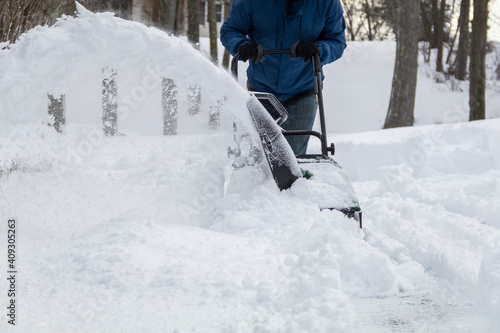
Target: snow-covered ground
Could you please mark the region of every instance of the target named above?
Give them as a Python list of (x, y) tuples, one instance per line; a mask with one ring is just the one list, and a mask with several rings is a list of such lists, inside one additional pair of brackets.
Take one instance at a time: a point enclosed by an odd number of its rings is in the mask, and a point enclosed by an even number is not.
[[(298, 180), (289, 190), (280, 193), (271, 177), (260, 167), (242, 169), (229, 180), (227, 146), (231, 144), (233, 119), (252, 132), (246, 108), (247, 94), (230, 77), (181, 41), (150, 28), (103, 14), (82, 13), (79, 19), (68, 19), (51, 28), (38, 28), (25, 35), (16, 45), (0, 52), (0, 246), (2, 250), (0, 305), (8, 310), (7, 220), (17, 220), (17, 233), (16, 328), (7, 323), (7, 315), (0, 322), (0, 331), (43, 332), (498, 332), (500, 324), (500, 120), (499, 82), (488, 81), (488, 120), (471, 123), (461, 122), (466, 115), (467, 88), (454, 92), (448, 83), (435, 83), (433, 70), (421, 65), (415, 127), (380, 131), (387, 108), (392, 74), (394, 43), (351, 43), (342, 60), (326, 67), (325, 91), (330, 139), (336, 140), (337, 159), (352, 179), (365, 215), (363, 231), (337, 211), (321, 211), (311, 201), (311, 180)], [(120, 136), (104, 137), (100, 128), (102, 67), (117, 68)], [(170, 77), (178, 84), (179, 136), (162, 136), (161, 77)], [(46, 125), (47, 94), (66, 94), (67, 126), (63, 135)], [(186, 115), (188, 87), (196, 83), (202, 88), (202, 111), (196, 115)], [(210, 111), (220, 102), (221, 127), (208, 129)], [(493, 66), (496, 54), (489, 54), (489, 66)], [(318, 150), (318, 142), (311, 141), (311, 151)]]

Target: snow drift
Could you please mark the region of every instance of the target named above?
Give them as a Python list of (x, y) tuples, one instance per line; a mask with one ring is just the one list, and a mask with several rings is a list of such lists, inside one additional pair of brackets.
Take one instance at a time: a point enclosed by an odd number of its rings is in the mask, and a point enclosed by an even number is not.
[[(161, 84), (163, 78), (171, 79), (177, 85), (179, 109), (187, 109), (190, 86), (201, 91), (201, 108), (205, 113), (196, 117), (179, 119), (180, 134), (197, 133), (207, 128), (209, 108), (221, 104), (229, 109), (223, 110), (222, 121), (229, 124), (227, 112), (239, 113), (238, 118), (248, 117), (245, 104), (248, 99), (246, 92), (238, 87), (226, 72), (213, 66), (208, 59), (193, 50), (189, 44), (153, 28), (147, 28), (141, 24), (114, 18), (113, 13), (92, 14), (79, 5), (79, 14), (77, 19), (69, 17), (59, 20), (54, 27), (38, 27), (21, 36), (17, 43), (9, 46), (9, 51), (0, 53), (0, 72), (2, 76), (0, 88), (6, 94), (0, 102), (0, 115), (2, 119), (0, 134), (6, 136), (8, 127), (20, 123), (46, 122), (48, 101), (47, 94), (58, 96), (63, 94), (67, 97), (67, 124), (100, 124), (102, 98), (101, 93), (103, 76), (102, 71), (109, 68), (117, 71), (119, 126), (119, 134), (162, 135)], [(203, 89), (195, 86), (203, 82)]]

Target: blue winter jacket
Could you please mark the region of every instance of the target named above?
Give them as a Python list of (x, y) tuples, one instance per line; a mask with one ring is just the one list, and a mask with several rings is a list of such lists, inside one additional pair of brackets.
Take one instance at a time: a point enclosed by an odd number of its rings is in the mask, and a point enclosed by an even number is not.
[[(237, 54), (240, 44), (247, 42), (252, 42), (262, 44), (264, 50), (277, 49), (290, 49), (297, 40), (307, 40), (313, 42), (318, 46), (322, 65), (332, 62), (341, 57), (346, 46), (344, 30), (345, 26), (342, 7), (339, 0), (234, 0), (228, 17), (221, 28), (221, 40), (226, 49), (233, 55)], [(302, 58), (290, 59), (288, 55), (267, 55), (265, 61), (258, 63), (251, 61), (247, 72), (248, 82), (255, 90), (274, 93), (282, 102), (314, 88), (312, 66), (310, 62), (305, 63)]]

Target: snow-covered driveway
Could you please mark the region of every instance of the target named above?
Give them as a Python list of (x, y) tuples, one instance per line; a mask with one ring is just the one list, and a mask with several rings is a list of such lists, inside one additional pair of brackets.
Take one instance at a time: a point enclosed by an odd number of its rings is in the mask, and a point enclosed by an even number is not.
[[(339, 158), (352, 174), (365, 214), (365, 229), (359, 230), (354, 223), (337, 212), (321, 211), (309, 202), (309, 181), (300, 180), (289, 190), (280, 193), (271, 179), (257, 169), (250, 169), (224, 197), (224, 168), (213, 147), (220, 147), (220, 137), (104, 138), (83, 161), (70, 163), (59, 153), (79, 142), (69, 134), (64, 140), (58, 134), (46, 132), (42, 141), (21, 135), (2, 141), (3, 152), (28, 166), (0, 178), (2, 193), (1, 212), (19, 220), (19, 310), (18, 329), (25, 332), (102, 331), (117, 332), (132, 331), (167, 332), (173, 331), (218, 332), (282, 331), (329, 332), (376, 331), (385, 332), (494, 332), (498, 321), (500, 232), (497, 219), (500, 190), (500, 173), (492, 156), (498, 149), (499, 121), (492, 120), (476, 124), (432, 126), (359, 135), (346, 135), (338, 140)], [(441, 130), (445, 139), (461, 133), (462, 141), (445, 145), (426, 145), (426, 163), (405, 164), (379, 154), (379, 159), (371, 164), (370, 152), (389, 150), (412, 155), (412, 142), (435, 130)], [(466, 151), (477, 159), (476, 168), (456, 163), (461, 156), (455, 150)], [(473, 135), (485, 144), (469, 143)], [(6, 241), (5, 230), (1, 230), (2, 244)], [(38, 149), (45, 153), (37, 156), (34, 152)]]

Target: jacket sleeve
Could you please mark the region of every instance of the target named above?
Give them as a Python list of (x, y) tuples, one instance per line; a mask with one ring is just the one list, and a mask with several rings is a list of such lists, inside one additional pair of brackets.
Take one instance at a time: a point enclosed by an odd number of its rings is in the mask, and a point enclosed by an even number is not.
[(345, 21), (343, 17), (343, 10), (339, 0), (334, 0), (330, 8), (325, 25), (318, 39), (315, 44), (319, 46), (321, 63), (323, 65), (333, 62), (341, 57), (346, 47), (345, 32)]
[(230, 10), (230, 13), (221, 28), (220, 33), (220, 38), (222, 43), (229, 53), (234, 56), (238, 51), (240, 45), (246, 42), (252, 42), (247, 36), (250, 34), (252, 22), (251, 21), (251, 4), (252, 0), (234, 0)]

